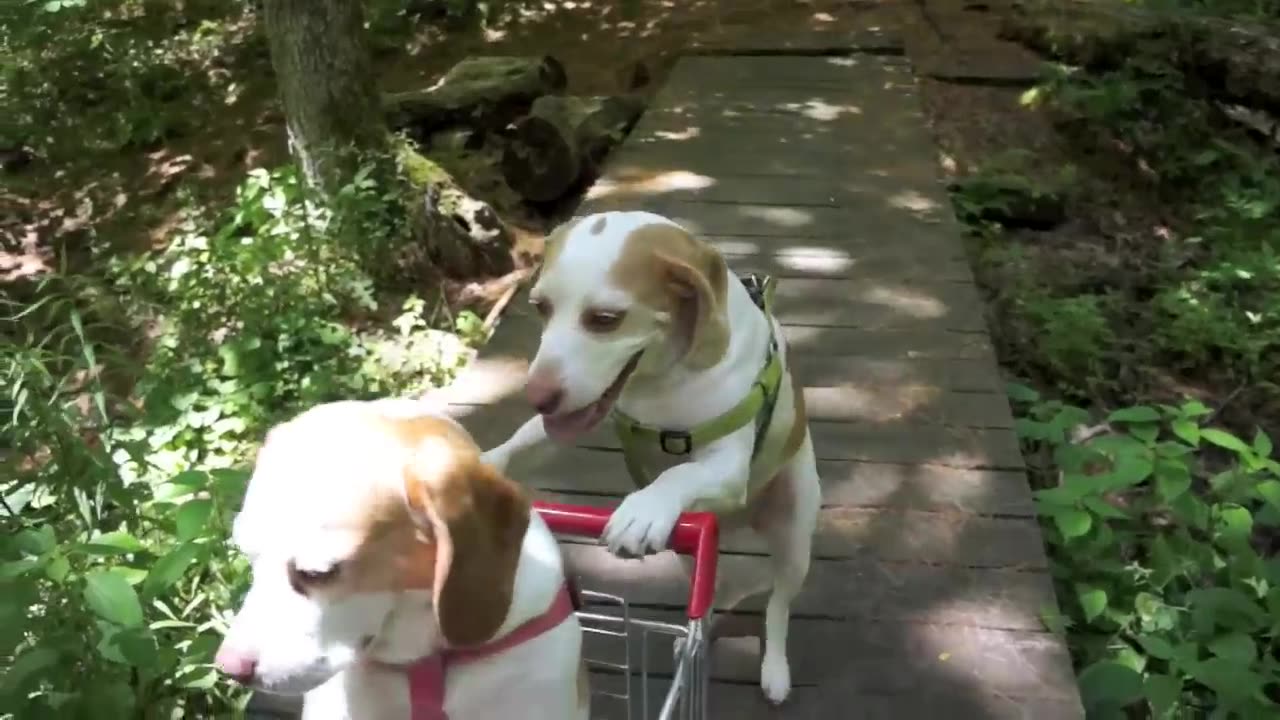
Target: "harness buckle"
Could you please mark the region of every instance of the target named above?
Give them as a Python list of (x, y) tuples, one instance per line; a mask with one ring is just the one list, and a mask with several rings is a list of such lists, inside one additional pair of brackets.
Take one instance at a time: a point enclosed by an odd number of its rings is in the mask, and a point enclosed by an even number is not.
[[(689, 432), (681, 430), (662, 430), (659, 434), (659, 444), (662, 450), (667, 454), (681, 456), (691, 454), (693, 446), (692, 437)], [(679, 442), (678, 449), (673, 449), (672, 443)]]

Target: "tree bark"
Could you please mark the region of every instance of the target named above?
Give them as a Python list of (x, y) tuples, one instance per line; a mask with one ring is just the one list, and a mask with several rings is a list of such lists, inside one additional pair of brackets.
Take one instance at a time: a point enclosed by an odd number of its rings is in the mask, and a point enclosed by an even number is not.
[(363, 6), (361, 0), (264, 0), (263, 9), (272, 62), (286, 118), (291, 149), (310, 184), (327, 192), (337, 188), (354, 174), (361, 153), (387, 154), (389, 147), (388, 134), (381, 112), (381, 101), (373, 79), (371, 59), (364, 28)]
[(464, 278), (506, 274), (511, 270), (510, 233), (490, 206), (470, 196), (445, 172), (412, 149), (393, 142), (374, 75), (365, 33), (361, 0), (264, 0), (263, 9), (273, 65), (286, 117), (291, 150), (310, 185), (329, 195), (348, 184), (362, 163), (381, 162), (398, 167), (402, 177), (387, 176), (405, 191), (404, 212), (420, 247), (446, 276)]

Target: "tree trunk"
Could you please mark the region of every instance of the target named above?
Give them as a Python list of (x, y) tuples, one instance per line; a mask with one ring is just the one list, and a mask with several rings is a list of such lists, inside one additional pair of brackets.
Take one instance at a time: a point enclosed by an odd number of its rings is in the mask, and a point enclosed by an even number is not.
[(329, 195), (350, 182), (361, 164), (378, 160), (399, 166), (409, 196), (402, 199), (414, 235), (441, 272), (450, 277), (467, 278), (505, 274), (511, 270), (510, 233), (490, 206), (467, 195), (448, 174), (413, 150), (392, 142), (367, 46), (361, 0), (263, 0), (263, 9), (274, 70), (285, 112), (291, 150), (310, 185)]
[(291, 149), (310, 184), (327, 192), (336, 189), (353, 175), (363, 153), (385, 154), (389, 151), (388, 135), (381, 111), (381, 99), (373, 79), (371, 60), (364, 27), (363, 7), (361, 0), (263, 0), (264, 17), (272, 61), (286, 118)]

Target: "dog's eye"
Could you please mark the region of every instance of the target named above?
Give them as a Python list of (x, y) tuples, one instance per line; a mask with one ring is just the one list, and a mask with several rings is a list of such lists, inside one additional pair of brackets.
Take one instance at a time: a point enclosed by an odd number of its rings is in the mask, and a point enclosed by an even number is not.
[(306, 589), (322, 586), (336, 579), (340, 573), (341, 567), (340, 563), (336, 563), (327, 568), (321, 569), (304, 569), (297, 567), (296, 563), (291, 560), (288, 567), (290, 582), (296, 592), (306, 594)]
[(580, 322), (590, 332), (602, 333), (611, 331), (619, 327), (626, 315), (625, 311), (617, 310), (601, 310), (595, 309), (584, 312)]

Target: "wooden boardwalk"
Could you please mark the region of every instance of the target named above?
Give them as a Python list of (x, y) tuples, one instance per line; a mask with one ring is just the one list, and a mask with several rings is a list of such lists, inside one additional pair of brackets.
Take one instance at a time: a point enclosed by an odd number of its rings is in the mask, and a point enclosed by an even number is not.
[[(1082, 718), (1067, 651), (1039, 622), (1040, 612), (1055, 602), (1012, 421), (956, 222), (936, 176), (937, 161), (907, 65), (897, 57), (851, 56), (696, 56), (683, 58), (579, 210), (650, 209), (673, 217), (717, 244), (735, 269), (765, 271), (780, 278), (777, 305), (805, 391), (825, 490), (812, 573), (797, 603), (790, 642), (794, 695), (781, 709), (769, 709), (756, 686), (760, 649), (757, 637), (722, 638), (714, 646), (711, 718)], [(531, 411), (519, 397), (526, 363), (536, 348), (539, 324), (518, 297), (487, 349), (442, 395), (485, 448), (502, 441)], [(601, 432), (535, 466), (515, 465), (511, 474), (546, 498), (585, 503), (616, 503), (630, 486), (612, 435)], [(678, 562), (666, 554), (639, 561), (618, 561), (592, 545), (568, 545), (567, 556), (588, 587), (625, 594), (636, 612), (671, 618), (687, 587)], [(762, 572), (761, 547), (745, 544), (723, 548), (724, 572)]]

